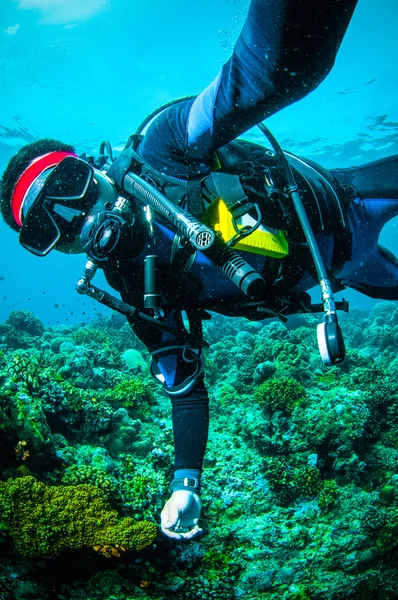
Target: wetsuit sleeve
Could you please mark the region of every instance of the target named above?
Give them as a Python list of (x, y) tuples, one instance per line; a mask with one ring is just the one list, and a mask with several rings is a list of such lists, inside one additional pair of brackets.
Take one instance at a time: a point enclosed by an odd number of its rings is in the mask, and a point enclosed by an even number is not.
[[(171, 394), (173, 432), (174, 436), (175, 462), (174, 470), (193, 469), (201, 471), (208, 437), (209, 423), (209, 399), (202, 372), (192, 378), (196, 384), (188, 387), (186, 393), (176, 394)], [(173, 333), (169, 333), (146, 322), (127, 318), (133, 331), (144, 344), (152, 354), (153, 361), (157, 366), (159, 372), (163, 377), (165, 391), (175, 390), (186, 382), (192, 373), (194, 365), (193, 361), (186, 362), (182, 351), (188, 340)], [(121, 266), (114, 262), (109, 262), (104, 269), (105, 276), (109, 284), (121, 294), (122, 300), (141, 309), (143, 282), (139, 277), (139, 270), (127, 264)], [(163, 322), (177, 331), (184, 331), (181, 311), (172, 309), (165, 311)], [(135, 280), (131, 275), (132, 271), (138, 276)]]
[(224, 145), (257, 123), (307, 95), (319, 85), (330, 71), (358, 0), (252, 0), (244, 26), (235, 46), (233, 54), (212, 83), (192, 101), (178, 104), (165, 111), (149, 129), (140, 149), (142, 157), (155, 168), (177, 177), (194, 177), (208, 172), (212, 151)]
[[(208, 437), (209, 421), (209, 398), (202, 373), (195, 381), (195, 385), (185, 393), (175, 395), (171, 394), (173, 432), (174, 438), (175, 462), (174, 469), (193, 469), (201, 471)], [(191, 364), (184, 361), (181, 351), (184, 341), (173, 334), (163, 331), (144, 322), (134, 322), (130, 320), (130, 324), (134, 332), (153, 354), (153, 358), (164, 381), (166, 393), (184, 383), (192, 368)], [(179, 311), (171, 310), (165, 314), (164, 322), (177, 329), (181, 327), (181, 315)], [(162, 350), (165, 354), (162, 359)]]

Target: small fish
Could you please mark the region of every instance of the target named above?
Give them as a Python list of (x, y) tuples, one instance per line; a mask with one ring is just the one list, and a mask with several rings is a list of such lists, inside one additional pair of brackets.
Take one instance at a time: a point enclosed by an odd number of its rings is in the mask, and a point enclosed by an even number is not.
[(5, 279), (5, 277), (4, 276), (0, 276), (0, 281), (4, 281)]

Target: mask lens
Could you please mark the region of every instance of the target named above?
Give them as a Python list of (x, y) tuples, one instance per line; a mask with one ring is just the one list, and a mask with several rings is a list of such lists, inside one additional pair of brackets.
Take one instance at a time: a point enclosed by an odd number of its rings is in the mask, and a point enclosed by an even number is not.
[(36, 198), (28, 202), (26, 214), (23, 218), (23, 223), (19, 238), (21, 245), (37, 256), (45, 256), (55, 245), (62, 236), (65, 241), (74, 239), (76, 219), (95, 203), (96, 197), (94, 184), (90, 185), (93, 179), (93, 168), (84, 161), (74, 157), (66, 157), (57, 165), (45, 181), (44, 185), (38, 191)]
[(84, 197), (87, 191), (93, 176), (93, 168), (87, 163), (75, 157), (66, 157), (58, 165), (51, 174), (45, 184), (42, 192), (45, 197), (53, 199), (66, 200), (78, 200)]
[(60, 238), (60, 232), (58, 227), (54, 220), (47, 210), (42, 205), (38, 205), (34, 209), (30, 211), (27, 217), (24, 221), (19, 237), (19, 242), (25, 249), (38, 256), (44, 256), (50, 252)]

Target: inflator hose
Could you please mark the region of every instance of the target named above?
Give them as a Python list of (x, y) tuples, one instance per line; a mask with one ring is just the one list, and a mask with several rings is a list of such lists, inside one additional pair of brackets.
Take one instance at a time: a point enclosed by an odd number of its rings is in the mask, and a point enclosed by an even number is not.
[(215, 235), (214, 231), (194, 218), (191, 214), (176, 205), (149, 183), (134, 173), (128, 171), (123, 180), (123, 188), (127, 193), (148, 205), (167, 219), (193, 245), (195, 249), (200, 251), (210, 260), (246, 295), (253, 298), (260, 298), (265, 293), (265, 282), (261, 275), (239, 254), (228, 246), (222, 239)]
[(191, 214), (178, 207), (152, 185), (134, 173), (128, 171), (123, 180), (123, 186), (124, 190), (142, 202), (149, 205), (152, 209), (158, 212), (177, 228), (178, 231), (183, 234), (196, 249), (202, 251), (208, 249), (214, 241), (215, 235), (214, 231), (205, 225), (196, 220)]
[(324, 262), (314, 233), (299, 193), (297, 184), (290, 166), (282, 149), (276, 139), (271, 132), (263, 123), (259, 123), (258, 127), (271, 143), (274, 150), (282, 165), (285, 175), (287, 184), (286, 191), (290, 196), (292, 200), (312, 256), (316, 270), (321, 291), (321, 295), (324, 308), (325, 322), (322, 327), (318, 327), (318, 342), (322, 337), (324, 348), (324, 355), (321, 351), (323, 362), (327, 365), (335, 364), (343, 361), (345, 356), (345, 348), (342, 334), (338, 322), (333, 292), (328, 273)]

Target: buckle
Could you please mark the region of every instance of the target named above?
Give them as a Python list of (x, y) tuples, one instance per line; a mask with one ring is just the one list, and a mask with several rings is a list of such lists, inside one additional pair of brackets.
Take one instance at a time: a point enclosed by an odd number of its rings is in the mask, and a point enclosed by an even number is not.
[(185, 477), (183, 481), (184, 488), (185, 487), (191, 487), (196, 489), (199, 488), (199, 480), (196, 478), (191, 478)]

